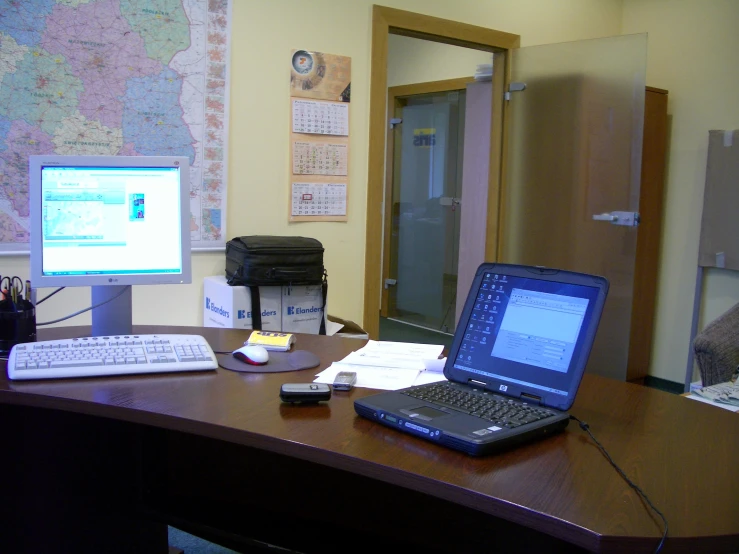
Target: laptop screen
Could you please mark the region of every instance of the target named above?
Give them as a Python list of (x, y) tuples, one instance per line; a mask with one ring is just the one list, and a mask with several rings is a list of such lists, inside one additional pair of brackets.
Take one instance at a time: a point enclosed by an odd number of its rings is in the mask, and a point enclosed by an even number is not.
[(496, 382), (495, 390), (516, 395), (522, 390), (537, 396), (548, 397), (557, 403), (564, 401), (577, 390), (586, 359), (582, 354), (586, 341), (588, 352), (594, 329), (588, 334), (600, 291), (599, 287), (567, 282), (557, 278), (542, 278), (496, 273), (494, 268), (478, 277), (474, 300), (465, 310), (464, 334), (460, 328), (452, 348), (454, 370), (466, 372), (468, 378), (488, 383)]

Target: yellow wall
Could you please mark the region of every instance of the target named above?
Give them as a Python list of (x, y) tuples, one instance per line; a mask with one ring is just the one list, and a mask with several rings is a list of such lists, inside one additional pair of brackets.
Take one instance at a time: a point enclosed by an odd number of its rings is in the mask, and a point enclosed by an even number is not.
[[(230, 109), (228, 237), (251, 234), (302, 235), (315, 237), (324, 243), (329, 281), (329, 313), (362, 322), (369, 104), (368, 106), (372, 2), (368, 0), (233, 0)], [(293, 48), (304, 48), (352, 57), (351, 148), (348, 223), (287, 224), (288, 207), (289, 55)], [(476, 0), (390, 0), (384, 5), (521, 34), (523, 45), (614, 35), (620, 31), (621, 0), (502, 0), (483, 2)], [(194, 254), (192, 286), (134, 287), (134, 323), (201, 325), (202, 321), (202, 277), (224, 272), (223, 253)], [(39, 307), (38, 320), (50, 320), (90, 305), (88, 289), (68, 289)], [(28, 258), (19, 256), (2, 259), (3, 273), (28, 275)], [(89, 313), (69, 321), (68, 325), (89, 324)]]
[[(252, 234), (306, 235), (324, 242), (330, 287), (329, 312), (361, 323), (362, 313), (370, 74), (371, 4), (370, 0), (233, 0), (232, 32), (228, 236)], [(657, 337), (652, 374), (682, 382), (687, 355), (708, 129), (739, 127), (739, 109), (736, 102), (738, 39), (729, 27), (739, 19), (739, 3), (729, 0), (507, 0), (385, 0), (384, 5), (519, 34), (523, 46), (647, 31), (650, 35), (648, 84), (669, 89), (672, 130), (666, 218), (658, 308)], [(288, 59), (292, 48), (305, 48), (352, 57), (351, 157), (348, 223), (287, 224), (289, 122)], [(202, 322), (202, 277), (223, 272), (223, 253), (195, 254), (192, 286), (135, 287), (134, 294), (134, 323), (198, 324)], [(737, 277), (713, 272), (707, 278), (705, 320), (736, 298)], [(89, 305), (87, 290), (67, 290), (39, 308), (39, 320), (50, 319)], [(28, 257), (3, 258), (4, 272), (28, 275)], [(86, 315), (68, 322), (82, 325), (90, 320)]]
[(388, 87), (452, 79), (473, 77), (478, 65), (492, 63), (492, 54), (488, 52), (398, 35), (390, 35), (388, 39), (387, 76)]

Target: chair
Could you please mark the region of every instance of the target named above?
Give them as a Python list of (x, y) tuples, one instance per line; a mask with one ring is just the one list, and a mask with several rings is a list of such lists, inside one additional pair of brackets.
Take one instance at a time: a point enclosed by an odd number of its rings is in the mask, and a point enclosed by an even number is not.
[(739, 303), (710, 323), (694, 338), (693, 349), (701, 377), (703, 386), (708, 386), (729, 381), (739, 365)]

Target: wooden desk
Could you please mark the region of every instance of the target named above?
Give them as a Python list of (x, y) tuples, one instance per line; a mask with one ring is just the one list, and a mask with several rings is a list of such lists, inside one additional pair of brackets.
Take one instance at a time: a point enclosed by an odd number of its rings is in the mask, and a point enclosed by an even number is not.
[[(374, 392), (363, 388), (336, 394), (326, 406), (299, 407), (281, 404), (278, 395), (281, 382), (310, 382), (316, 370), (281, 374), (242, 374), (220, 369), (215, 372), (14, 383), (0, 376), (1, 455), (0, 552), (166, 552), (166, 523), (239, 549), (257, 548), (247, 537), (308, 552), (380, 549), (433, 552), (518, 551), (572, 552), (581, 549), (603, 552), (653, 552), (661, 534), (661, 525), (576, 424), (557, 436), (497, 456), (475, 459), (356, 417), (352, 400)], [(670, 532), (664, 552), (733, 551), (739, 550), (739, 480), (735, 474), (739, 451), (739, 419), (732, 413), (653, 389), (587, 375), (571, 413), (586, 421), (623, 469), (641, 486), (669, 520)], [(296, 346), (319, 354), (322, 368), (364, 344), (359, 340), (300, 335)], [(204, 335), (216, 350), (231, 350), (242, 344), (249, 332), (200, 328), (136, 327), (137, 333), (192, 332)], [(88, 327), (45, 330), (40, 339), (86, 335)]]

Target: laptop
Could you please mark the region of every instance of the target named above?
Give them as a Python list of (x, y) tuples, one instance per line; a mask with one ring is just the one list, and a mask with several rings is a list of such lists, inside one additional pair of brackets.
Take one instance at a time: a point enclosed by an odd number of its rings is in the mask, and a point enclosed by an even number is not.
[(608, 281), (603, 277), (543, 267), (485, 263), (478, 268), (460, 318), (444, 369), (447, 381), (376, 394), (356, 400), (353, 406), (359, 415), (387, 426), (475, 456), (486, 455), (564, 430), (569, 422), (568, 410), (574, 402), (594, 340), (609, 287)]

